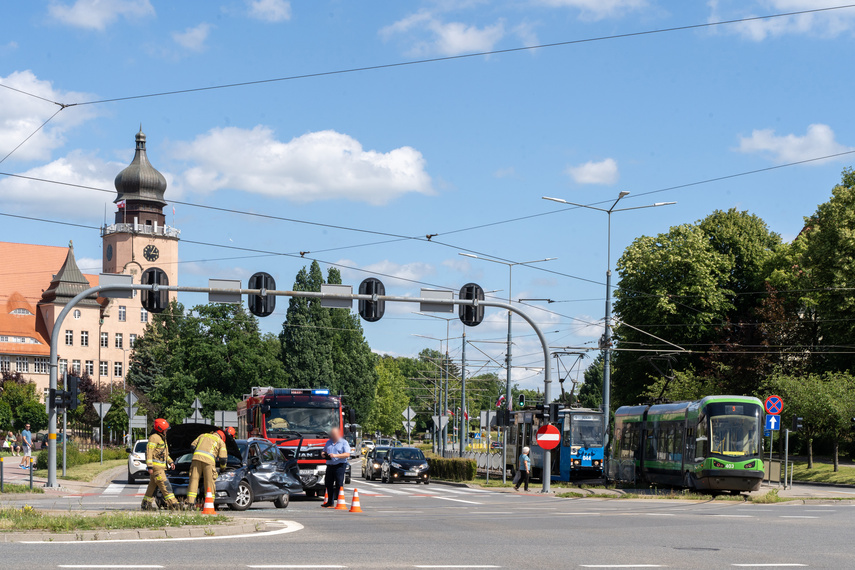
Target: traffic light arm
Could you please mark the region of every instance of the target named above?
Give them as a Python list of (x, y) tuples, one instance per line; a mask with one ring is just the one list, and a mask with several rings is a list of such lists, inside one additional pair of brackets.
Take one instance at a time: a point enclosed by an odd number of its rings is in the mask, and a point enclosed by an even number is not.
[[(81, 292), (68, 302), (57, 317), (52, 330), (50, 348), (50, 389), (56, 390), (58, 377), (58, 342), (66, 316), (78, 303), (95, 294), (105, 292), (149, 291), (154, 292), (162, 291), (185, 292), (231, 295), (268, 295), (315, 299), (379, 301), (410, 303), (427, 303), (435, 305), (479, 306), (503, 309), (517, 314), (532, 327), (541, 343), (544, 360), (544, 400), (548, 403), (551, 399), (551, 361), (548, 341), (535, 321), (528, 315), (517, 307), (505, 302), (474, 299), (454, 299), (428, 298), (382, 295), (363, 295), (359, 294), (341, 295), (307, 291), (288, 291), (253, 289), (230, 289), (150, 284), (152, 285), (116, 283), (94, 286)], [(46, 486), (50, 488), (56, 488), (56, 450), (57, 410), (54, 408), (49, 411), (48, 480)], [(543, 491), (548, 492), (550, 487), (551, 471), (550, 451), (544, 451), (543, 484)]]

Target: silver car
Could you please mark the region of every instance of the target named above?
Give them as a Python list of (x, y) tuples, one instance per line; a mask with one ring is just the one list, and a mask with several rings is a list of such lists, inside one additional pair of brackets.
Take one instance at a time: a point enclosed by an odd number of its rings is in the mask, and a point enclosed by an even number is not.
[(136, 479), (148, 479), (149, 475), (147, 471), (146, 460), (146, 449), (148, 441), (147, 439), (135, 441), (133, 448), (129, 448), (128, 467), (128, 483), (134, 483)]

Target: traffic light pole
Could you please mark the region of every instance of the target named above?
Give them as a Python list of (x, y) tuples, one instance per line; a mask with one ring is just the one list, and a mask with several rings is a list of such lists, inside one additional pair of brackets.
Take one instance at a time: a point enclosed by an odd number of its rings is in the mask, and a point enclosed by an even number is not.
[[(268, 295), (314, 299), (350, 300), (378, 302), (424, 303), (434, 305), (480, 306), (497, 308), (514, 312), (531, 326), (541, 343), (544, 361), (544, 396), (550, 399), (552, 378), (549, 343), (536, 322), (527, 314), (509, 303), (474, 299), (443, 299), (399, 296), (348, 294), (334, 294), (306, 291), (286, 291), (259, 289), (231, 289), (204, 287), (164, 286), (157, 284), (121, 284), (117, 283), (92, 287), (83, 291), (70, 300), (57, 316), (51, 333), (50, 350), (50, 381), (49, 388), (55, 391), (58, 383), (58, 343), (65, 318), (78, 303), (95, 294), (105, 292), (149, 291), (156, 293), (160, 291), (203, 293), (222, 295), (254, 295), (263, 297)], [(51, 406), (48, 419), (48, 479), (45, 487), (57, 488), (56, 460), (57, 456), (56, 436), (57, 432), (57, 409)], [(543, 480), (543, 492), (549, 492), (551, 476), (551, 460), (549, 451), (544, 451)]]
[[(63, 425), (62, 456), (62, 474), (64, 478), (66, 475), (67, 439), (67, 406), (63, 408)], [(63, 374), (64, 391), (68, 392), (68, 375), (66, 370)]]

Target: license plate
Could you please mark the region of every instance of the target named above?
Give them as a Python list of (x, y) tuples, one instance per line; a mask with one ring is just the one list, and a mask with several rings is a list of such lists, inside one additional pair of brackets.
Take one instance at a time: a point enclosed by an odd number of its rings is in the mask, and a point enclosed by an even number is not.
[(406, 476), (410, 476), (411, 477), (416, 476), (419, 474), (415, 471), (407, 471), (406, 474)]
[(300, 475), (315, 475), (315, 470), (313, 469), (300, 469)]

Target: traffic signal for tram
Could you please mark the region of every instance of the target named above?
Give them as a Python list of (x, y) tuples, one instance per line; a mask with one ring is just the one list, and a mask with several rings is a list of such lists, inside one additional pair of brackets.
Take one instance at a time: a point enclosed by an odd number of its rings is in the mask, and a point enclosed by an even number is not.
[[(469, 326), (477, 326), (484, 320), (484, 308), (480, 304), (476, 306), (470, 305), (459, 305), (459, 317), (463, 324)], [(459, 295), (459, 300), (473, 300), (484, 301), (484, 291), (482, 287), (474, 283), (468, 283), (461, 288)]]
[(801, 417), (794, 416), (792, 419), (792, 427), (791, 431), (801, 431), (803, 428), (803, 418)]
[[(385, 312), (385, 301), (381, 300), (374, 301), (372, 300), (362, 300), (361, 298), (358, 302), (358, 311), (360, 316), (365, 320), (369, 322), (375, 322), (381, 319)], [(366, 278), (360, 285), (358, 291), (360, 295), (370, 295), (385, 296), (385, 287), (381, 281), (375, 278)]]
[(550, 403), (548, 406), (548, 421), (551, 423), (557, 423), (559, 419), (560, 403)]
[[(159, 313), (166, 309), (168, 302), (168, 291), (164, 290), (153, 291), (149, 290), (141, 290), (141, 299), (142, 307), (150, 313)], [(143, 271), (140, 282), (144, 285), (156, 285), (164, 287), (169, 285), (167, 276), (164, 271), (158, 268), (151, 268)]]
[(525, 406), (525, 394), (520, 393), (518, 397), (518, 405), (520, 409), (524, 408)]
[[(272, 295), (263, 294), (265, 295), (248, 295), (248, 309), (254, 315), (260, 317), (267, 317), (275, 311), (276, 297)], [(276, 286), (274, 278), (270, 274), (263, 272), (254, 273), (249, 279), (248, 284), (248, 289), (257, 289), (265, 292), (269, 290), (275, 290)]]
[(76, 410), (80, 403), (79, 399), (80, 393), (79, 384), (80, 378), (76, 376), (67, 376), (66, 409), (71, 410)]

